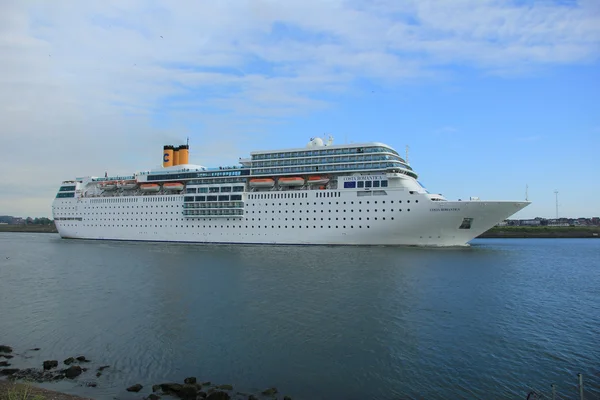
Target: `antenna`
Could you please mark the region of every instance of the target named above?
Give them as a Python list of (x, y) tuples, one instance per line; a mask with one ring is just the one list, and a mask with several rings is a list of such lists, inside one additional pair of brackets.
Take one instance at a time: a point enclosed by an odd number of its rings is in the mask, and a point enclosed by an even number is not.
[(409, 163), (409, 147), (410, 146), (406, 145), (405, 154), (406, 152), (405, 156), (405, 160), (408, 165)]
[(188, 135), (186, 144), (189, 148), (189, 137)]
[(525, 201), (528, 201), (528, 184), (526, 184), (525, 199)]
[(555, 193), (556, 203), (556, 219), (560, 218), (559, 217), (559, 213), (558, 208), (559, 207), (558, 202), (558, 192), (559, 194), (558, 190), (555, 190), (554, 193)]

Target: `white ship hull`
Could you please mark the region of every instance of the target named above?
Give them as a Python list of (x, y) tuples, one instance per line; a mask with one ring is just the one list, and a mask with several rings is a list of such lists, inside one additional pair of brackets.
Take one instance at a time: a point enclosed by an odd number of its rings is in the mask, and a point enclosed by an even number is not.
[[(127, 196), (108, 198), (56, 198), (53, 206), (55, 221), (59, 234), (65, 238), (140, 241), (211, 243), (317, 245), (406, 245), (429, 246), (462, 246), (528, 205), (528, 202), (501, 201), (433, 201), (425, 194), (411, 194), (403, 190), (388, 190), (386, 196), (357, 197), (357, 192), (352, 190), (331, 191), (331, 197), (317, 197), (316, 191), (309, 191), (310, 197), (305, 199), (272, 198), (256, 199), (244, 193), (245, 213), (244, 217), (209, 217), (191, 218), (183, 215), (184, 195)], [(463, 229), (465, 218), (472, 219), (469, 228)], [(326, 195), (327, 191), (317, 191)]]

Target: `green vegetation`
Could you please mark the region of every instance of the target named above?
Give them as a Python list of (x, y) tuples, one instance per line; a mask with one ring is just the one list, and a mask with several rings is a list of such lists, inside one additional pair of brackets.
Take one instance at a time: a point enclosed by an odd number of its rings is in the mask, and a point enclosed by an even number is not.
[(0, 400), (43, 400), (46, 398), (39, 394), (34, 393), (33, 387), (28, 384), (15, 384), (8, 387), (5, 392), (0, 391)]
[(14, 225), (4, 224), (0, 224), (0, 232), (18, 232), (41, 233), (57, 233), (57, 230), (53, 222), (49, 225), (45, 225), (39, 224), (38, 225), (32, 224), (22, 224)]
[(600, 237), (600, 226), (568, 226), (564, 227), (558, 226), (497, 226), (480, 235), (481, 238), (498, 238), (502, 237), (523, 238), (531, 237), (544, 238), (573, 238)]

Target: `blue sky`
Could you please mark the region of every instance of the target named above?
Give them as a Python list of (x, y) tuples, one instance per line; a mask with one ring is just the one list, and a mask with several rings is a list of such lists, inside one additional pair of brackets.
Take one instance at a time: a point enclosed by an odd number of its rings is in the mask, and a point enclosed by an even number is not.
[(0, 194), (0, 214), (47, 216), (59, 182), (76, 176), (126, 173), (158, 166), (163, 144), (182, 144), (190, 136), (191, 161), (203, 165), (231, 164), (253, 150), (304, 146), (311, 136), (333, 135), (337, 143), (376, 141), (387, 143), (402, 153), (410, 145), (409, 161), (429, 190), (453, 199), (477, 196), (483, 199), (524, 200), (526, 183), (533, 203), (517, 217), (555, 216), (554, 189), (559, 190), (560, 216), (600, 216), (597, 154), (600, 147), (600, 2), (593, 0), (569, 1), (500, 1), (494, 0), (416, 1), (297, 1), (147, 2), (134, 0), (96, 2), (6, 2), (0, 15), (0, 48), (4, 61), (0, 67), (0, 148), (10, 149), (28, 148), (27, 152), (11, 150), (0, 160), (4, 190)]

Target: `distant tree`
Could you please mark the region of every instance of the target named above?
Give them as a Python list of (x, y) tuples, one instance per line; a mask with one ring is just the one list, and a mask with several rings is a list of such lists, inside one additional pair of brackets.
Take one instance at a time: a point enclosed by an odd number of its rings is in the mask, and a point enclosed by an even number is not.
[(35, 221), (30, 217), (28, 217), (26, 220), (26, 224), (31, 224)]

